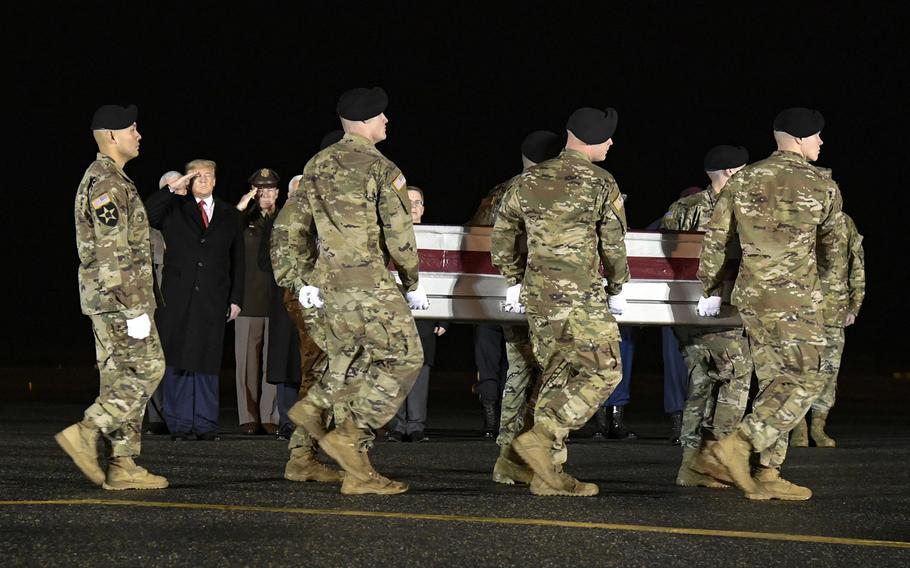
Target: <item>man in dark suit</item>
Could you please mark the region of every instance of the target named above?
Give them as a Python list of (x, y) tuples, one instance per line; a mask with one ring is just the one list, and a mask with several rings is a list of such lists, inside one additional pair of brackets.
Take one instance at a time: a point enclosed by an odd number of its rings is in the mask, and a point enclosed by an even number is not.
[(164, 380), (165, 398), (165, 418), (173, 439), (182, 440), (194, 433), (199, 440), (216, 440), (218, 432), (218, 375), (221, 365), (225, 322), (234, 320), (240, 314), (244, 280), (244, 250), (237, 209), (214, 196), (216, 164), (209, 160), (196, 159), (186, 165), (189, 186), (170, 186), (153, 194), (146, 202), (150, 224), (162, 232), (166, 245), (165, 263), (162, 293), (166, 304), (155, 313), (167, 364)]

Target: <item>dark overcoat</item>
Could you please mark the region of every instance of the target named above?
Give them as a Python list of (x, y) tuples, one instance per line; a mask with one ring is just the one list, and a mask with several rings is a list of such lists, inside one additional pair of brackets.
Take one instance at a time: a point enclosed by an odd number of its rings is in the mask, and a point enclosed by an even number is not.
[(214, 197), (214, 212), (209, 226), (205, 229), (197, 203), (191, 194), (180, 196), (165, 189), (155, 192), (145, 203), (150, 225), (162, 232), (166, 246), (162, 284), (163, 305), (156, 311), (156, 321), (167, 365), (180, 369), (207, 374), (218, 374), (221, 368), (225, 326), (231, 303), (242, 306), (244, 278), (244, 246), (237, 209)]

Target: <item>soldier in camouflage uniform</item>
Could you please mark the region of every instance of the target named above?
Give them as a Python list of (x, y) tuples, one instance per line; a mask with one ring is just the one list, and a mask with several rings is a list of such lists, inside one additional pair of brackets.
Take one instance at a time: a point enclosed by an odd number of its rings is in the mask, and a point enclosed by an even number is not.
[[(531, 483), (532, 472), (512, 447), (513, 438), (532, 427), (532, 408), (529, 404), (533, 387), (535, 387), (540, 374), (535, 364), (527, 325), (513, 325), (502, 325), (502, 330), (508, 364), (508, 369), (501, 399), (499, 433), (495, 441), (501, 448), (493, 470), (493, 481), (505, 484), (524, 483)], [(527, 171), (538, 164), (557, 156), (563, 144), (562, 139), (554, 133), (547, 131), (534, 131), (523, 139), (521, 147), (523, 171)], [(504, 192), (517, 178), (517, 176), (494, 187), (485, 198), (469, 222), (468, 226), (494, 226)]]
[[(827, 272), (836, 252), (836, 228), (842, 202), (837, 184), (809, 162), (816, 161), (822, 144), (820, 133), (824, 123), (820, 112), (797, 108), (782, 111), (774, 121), (774, 136), (779, 148), (768, 158), (748, 166), (731, 178), (720, 195), (705, 236), (698, 275), (706, 294), (699, 302), (699, 315), (718, 315), (728, 241), (738, 236), (743, 254), (731, 301), (738, 307), (748, 338), (760, 390), (751, 410), (735, 432), (717, 442), (705, 443), (692, 464), (695, 470), (722, 480), (734, 482), (751, 499), (809, 500), (812, 491), (784, 480), (771, 458), (786, 441), (789, 431), (802, 419), (826, 382), (820, 373), (821, 356), (826, 344), (823, 315), (824, 300), (818, 274)], [(749, 461), (755, 451), (761, 455), (754, 475), (750, 470)]]
[[(146, 404), (163, 376), (165, 363), (162, 348), (152, 316), (156, 306), (147, 214), (134, 184), (123, 170), (123, 166), (138, 155), (140, 136), (136, 126), (137, 108), (133, 105), (126, 108), (108, 104), (96, 110), (91, 126), (99, 151), (80, 182), (75, 201), (76, 242), (79, 256), (79, 287), (82, 312), (90, 317), (94, 331), (100, 382), (100, 395), (85, 412), (83, 420), (56, 434), (56, 441), (90, 480), (108, 490), (165, 488), (168, 484), (166, 478), (152, 474), (133, 462), (140, 452), (142, 418)], [(110, 458), (106, 473), (100, 466), (95, 446), (100, 433), (110, 443)]]
[[(500, 206), (492, 238), (492, 260), (509, 282), (504, 309), (521, 312), (526, 306), (534, 354), (543, 372), (533, 418), (533, 428), (514, 439), (512, 446), (534, 472), (530, 492), (540, 495), (597, 495), (597, 485), (577, 481), (554, 463), (552, 450), (562, 444), (570, 432), (583, 426), (621, 380), (619, 331), (610, 309), (620, 312), (623, 304), (617, 298), (629, 276), (624, 241), (626, 226), (623, 204), (616, 182), (609, 173), (591, 163), (605, 159), (616, 124), (616, 111), (584, 108), (573, 113), (567, 122), (567, 147), (557, 156), (520, 175), (509, 187)], [(601, 262), (607, 282), (606, 292), (599, 271)], [(526, 237), (528, 253), (522, 253), (521, 242)]]
[[(385, 139), (387, 97), (381, 88), (348, 90), (339, 100), (338, 112), (346, 134), (342, 140), (317, 153), (305, 166), (301, 191), (288, 199), (274, 230), (285, 232), (290, 252), (287, 258), (272, 258), (278, 283), (297, 292), (304, 307), (323, 307), (328, 370), (323, 380), (309, 389), (306, 408), (317, 407), (324, 411), (343, 403), (348, 416), (327, 433), (320, 414), (299, 421), (318, 442), (321, 448), (347, 471), (341, 488), (344, 494), (374, 493), (389, 494), (405, 492), (408, 485), (382, 477), (371, 467), (367, 454), (373, 438), (371, 428), (380, 428), (393, 416), (416, 379), (423, 362), (423, 353), (410, 309), (428, 308), (426, 293), (418, 282), (418, 259), (404, 174), (375, 148), (375, 143)], [(407, 298), (406, 302), (386, 265), (390, 256), (397, 267)]]
[[(721, 439), (734, 431), (745, 413), (752, 374), (752, 361), (742, 327), (734, 329), (693, 326), (677, 326), (672, 329), (677, 336), (688, 370), (689, 381), (680, 439), (683, 450), (683, 457), (675, 483), (681, 486), (728, 487), (726, 484), (692, 470), (690, 466), (706, 432), (716, 439)], [(745, 148), (724, 145), (712, 148), (705, 156), (704, 166), (711, 183), (705, 190), (674, 202), (661, 222), (660, 229), (678, 231), (705, 231), (720, 193), (729, 178), (748, 163), (748, 153)]]
[(821, 393), (811, 406), (811, 432), (807, 432), (806, 419), (802, 420), (792, 432), (789, 445), (796, 447), (808, 447), (808, 433), (818, 447), (835, 447), (836, 442), (825, 433), (825, 426), (828, 415), (835, 402), (836, 385), (844, 343), (844, 328), (853, 324), (859, 312), (865, 293), (865, 273), (862, 241), (863, 237), (859, 234), (853, 221), (846, 213), (842, 213), (837, 226), (837, 253), (828, 272), (821, 275), (821, 282), (825, 297), (825, 328), (827, 345), (822, 355), (821, 370), (825, 385)]

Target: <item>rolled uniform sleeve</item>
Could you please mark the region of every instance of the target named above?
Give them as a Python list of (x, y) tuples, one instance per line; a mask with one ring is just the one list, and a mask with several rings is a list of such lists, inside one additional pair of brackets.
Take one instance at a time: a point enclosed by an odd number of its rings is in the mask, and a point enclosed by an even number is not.
[(377, 211), (382, 227), (383, 237), (389, 254), (396, 267), (405, 291), (413, 291), (417, 288), (419, 276), (419, 259), (410, 211), (410, 201), (407, 194), (407, 184), (404, 176), (398, 168), (380, 164), (376, 171), (378, 191), (377, 196)]
[(521, 243), (526, 231), (522, 214), (519, 193), (520, 183), (514, 183), (505, 191), (496, 216), (494, 228), (491, 238), (491, 247), (492, 263), (504, 276), (509, 287), (523, 282), (527, 262), (527, 254), (522, 252)]

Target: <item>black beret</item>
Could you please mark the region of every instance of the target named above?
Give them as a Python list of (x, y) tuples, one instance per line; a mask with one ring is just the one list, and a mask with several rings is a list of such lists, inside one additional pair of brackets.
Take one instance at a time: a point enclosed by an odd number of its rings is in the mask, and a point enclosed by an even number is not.
[(364, 121), (383, 113), (387, 106), (388, 98), (384, 90), (378, 86), (371, 89), (363, 88), (356, 88), (343, 93), (339, 98), (336, 109), (338, 115), (343, 118), (354, 121)]
[(337, 143), (339, 141), (343, 138), (344, 134), (343, 130), (338, 129), (329, 132), (325, 134), (320, 142), (319, 149), (322, 150), (333, 144)]
[(591, 145), (601, 144), (611, 138), (616, 129), (618, 114), (612, 107), (602, 110), (586, 107), (576, 110), (569, 118), (565, 128), (570, 131), (580, 140), (586, 144)]
[(565, 144), (565, 140), (558, 135), (550, 131), (542, 130), (538, 130), (533, 132), (526, 136), (521, 145), (521, 154), (529, 160), (535, 163), (540, 163), (556, 156)]
[(825, 123), (822, 114), (817, 110), (798, 107), (794, 107), (782, 111), (775, 117), (773, 128), (776, 131), (784, 132), (798, 138), (809, 137), (822, 131)]
[(105, 105), (98, 108), (94, 113), (91, 125), (91, 130), (119, 130), (127, 128), (137, 121), (138, 110), (135, 104), (127, 107), (123, 107), (116, 105)]
[(253, 186), (258, 187), (278, 187), (280, 179), (276, 172), (268, 168), (261, 168), (255, 172), (248, 178), (248, 182)]
[(749, 155), (747, 149), (741, 146), (724, 145), (720, 145), (712, 148), (707, 152), (704, 158), (704, 167), (705, 171), (715, 171), (735, 168), (746, 165), (749, 160)]

